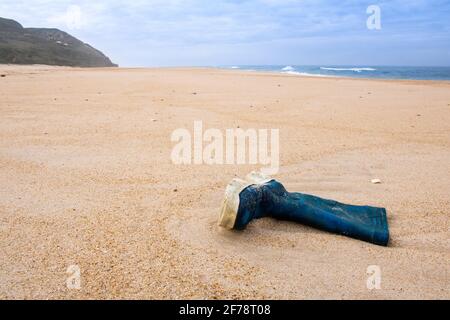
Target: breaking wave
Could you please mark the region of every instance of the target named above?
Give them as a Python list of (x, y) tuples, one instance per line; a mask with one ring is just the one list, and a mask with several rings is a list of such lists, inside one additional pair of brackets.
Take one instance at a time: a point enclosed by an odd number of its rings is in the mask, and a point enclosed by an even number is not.
[(376, 69), (372, 68), (342, 68), (324, 67), (320, 67), (321, 70), (338, 71), (348, 71), (359, 72), (357, 73), (364, 71), (376, 71)]
[(296, 69), (291, 66), (287, 66), (281, 69), (284, 71), (293, 71)]

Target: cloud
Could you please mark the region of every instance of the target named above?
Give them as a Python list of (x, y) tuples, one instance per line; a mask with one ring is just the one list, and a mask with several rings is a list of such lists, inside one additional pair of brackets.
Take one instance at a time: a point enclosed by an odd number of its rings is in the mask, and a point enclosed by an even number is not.
[(76, 29), (80, 29), (87, 26), (88, 24), (85, 17), (83, 16), (81, 8), (77, 5), (70, 5), (65, 12), (61, 14), (57, 14), (49, 17), (48, 20), (51, 24), (64, 25), (70, 30)]
[[(311, 0), (138, 0), (131, 1), (119, 0), (79, 1), (18, 0), (0, 2), (0, 15), (16, 19), (27, 26), (46, 27), (56, 27), (67, 31), (105, 52), (122, 65), (166, 65), (189, 64), (220, 64), (256, 61), (268, 64), (286, 60), (290, 63), (309, 64), (329, 63), (350, 64), (356, 55), (363, 64), (369, 64), (373, 61), (389, 61), (394, 64), (403, 62), (397, 57), (408, 56), (409, 60), (421, 65), (426, 62), (427, 56), (420, 56), (416, 43), (427, 44), (429, 51), (435, 50), (433, 58), (437, 64), (447, 61), (450, 44), (448, 16), (450, 12), (450, 2), (446, 0), (343, 0), (339, 1)], [(381, 7), (382, 30), (372, 32), (366, 28), (367, 8), (372, 3)], [(373, 53), (362, 45), (372, 47)]]

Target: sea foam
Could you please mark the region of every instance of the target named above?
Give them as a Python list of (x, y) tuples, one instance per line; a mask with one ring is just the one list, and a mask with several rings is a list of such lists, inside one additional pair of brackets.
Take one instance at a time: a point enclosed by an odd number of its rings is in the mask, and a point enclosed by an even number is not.
[(376, 69), (372, 68), (367, 68), (369, 67), (363, 68), (342, 68), (324, 67), (320, 67), (321, 70), (339, 71), (348, 71), (359, 72), (357, 73), (364, 71), (376, 71)]
[(300, 76), (313, 77), (335, 77), (330, 75), (316, 74), (303, 72), (291, 71), (285, 71), (284, 74), (296, 75)]
[(287, 66), (283, 68), (282, 67), (282, 71), (293, 71), (296, 69), (291, 66)]

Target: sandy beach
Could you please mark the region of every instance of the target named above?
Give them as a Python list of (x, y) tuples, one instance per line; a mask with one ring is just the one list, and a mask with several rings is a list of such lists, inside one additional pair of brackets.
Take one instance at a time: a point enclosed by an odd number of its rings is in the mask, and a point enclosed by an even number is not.
[[(450, 83), (431, 81), (393, 81), (303, 77), (290, 75), (199, 68), (135, 69), (89, 69), (2, 65), (0, 71), (0, 147), (0, 298), (29, 299), (217, 299), (221, 298), (266, 299), (450, 299)], [(176, 165), (171, 162), (171, 133), (178, 128), (192, 129), (195, 120), (202, 120), (205, 128), (275, 128), (280, 130), (280, 171), (275, 177), (291, 191), (307, 193), (348, 203), (386, 207), (388, 213), (391, 241), (387, 248), (324, 232), (293, 223), (264, 219), (254, 222), (243, 232), (224, 231), (216, 225), (225, 187), (231, 179), (260, 168), (255, 165)], [(367, 268), (374, 265), (381, 269), (381, 289), (369, 290), (367, 286)], [(80, 268), (81, 289), (67, 288), (68, 267), (73, 265)], [(381, 179), (381, 184), (372, 184), (370, 179)]]

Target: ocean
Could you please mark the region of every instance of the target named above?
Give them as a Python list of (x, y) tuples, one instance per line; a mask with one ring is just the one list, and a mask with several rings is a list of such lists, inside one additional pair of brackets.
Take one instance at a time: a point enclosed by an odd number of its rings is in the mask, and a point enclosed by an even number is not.
[(341, 77), (362, 78), (385, 79), (398, 79), (421, 80), (443, 80), (450, 81), (450, 67), (404, 67), (382, 66), (325, 66), (283, 65), (240, 65), (238, 66), (222, 66), (221, 68), (245, 70), (283, 73), (295, 75), (323, 77)]

